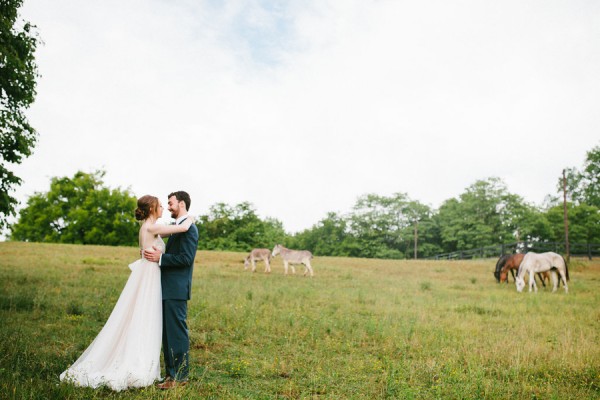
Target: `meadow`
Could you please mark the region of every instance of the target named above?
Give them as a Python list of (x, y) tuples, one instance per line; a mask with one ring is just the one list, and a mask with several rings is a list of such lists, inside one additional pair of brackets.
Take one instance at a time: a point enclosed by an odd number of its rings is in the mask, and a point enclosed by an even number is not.
[(262, 263), (254, 274), (243, 269), (244, 254), (227, 252), (197, 252), (192, 298), (189, 304), (189, 323), (191, 339), (191, 380), (189, 386), (166, 392), (151, 387), (115, 393), (105, 388), (95, 390), (59, 383), (59, 374), (81, 354), (104, 324), (129, 275), (128, 264), (138, 258), (137, 248), (2, 242), (0, 250), (0, 399), (85, 399), (104, 398), (127, 399), (313, 399), (600, 399), (600, 260), (571, 260), (569, 294), (542, 289), (537, 293), (517, 293), (514, 284), (498, 285), (492, 277), (496, 259), (464, 261), (409, 261), (316, 257), (313, 263), (315, 278), (302, 277), (303, 268), (297, 268), (295, 276), (284, 276), (281, 258), (274, 259), (271, 274), (264, 274)]

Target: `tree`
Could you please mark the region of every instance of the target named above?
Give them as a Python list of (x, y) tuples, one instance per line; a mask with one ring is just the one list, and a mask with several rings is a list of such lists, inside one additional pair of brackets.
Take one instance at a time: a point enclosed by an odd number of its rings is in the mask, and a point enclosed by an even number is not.
[(112, 189), (103, 186), (102, 179), (106, 172), (83, 173), (79, 171), (72, 177), (52, 178), (49, 191), (45, 193), (36, 193), (28, 199), (27, 205), (20, 213), (18, 222), (11, 227), (11, 238), (15, 240), (41, 242), (111, 245), (137, 245), (139, 225), (134, 216), (137, 200), (128, 190)]
[(414, 242), (417, 241), (417, 258), (429, 257), (440, 252), (442, 248), (438, 245), (439, 231), (432, 218), (434, 214), (432, 208), (417, 201), (409, 201), (404, 209), (404, 212), (413, 225), (407, 225), (404, 229), (403, 235), (407, 240), (407, 245), (405, 253), (407, 258), (414, 258)]
[[(574, 204), (570, 202), (567, 205), (569, 220), (569, 242), (574, 243), (600, 243), (600, 208), (586, 204)], [(550, 228), (548, 237), (549, 241), (560, 242), (564, 242), (564, 232), (563, 209), (562, 204), (548, 209), (546, 216)]]
[(36, 93), (36, 79), (38, 75), (34, 54), (37, 46), (40, 41), (33, 25), (25, 21), (18, 27), (18, 9), (22, 4), (23, 0), (1, 0), (0, 5), (0, 228), (6, 226), (6, 220), (8, 216), (15, 215), (15, 208), (18, 202), (10, 193), (22, 180), (9, 170), (9, 164), (21, 163), (24, 157), (30, 156), (37, 139), (37, 133), (29, 123), (24, 113), (27, 108), (33, 103)]
[(257, 215), (252, 205), (248, 201), (232, 206), (223, 203), (218, 203), (210, 207), (208, 214), (199, 216), (200, 225), (198, 224), (200, 240), (199, 249), (215, 250), (246, 251), (260, 247), (271, 247), (278, 242), (282, 242), (285, 236), (282, 224), (278, 220), (268, 218), (263, 221)]
[(325, 256), (341, 256), (358, 257), (362, 256), (361, 250), (358, 245), (355, 238), (349, 231), (348, 223), (346, 219), (333, 212), (329, 212), (325, 218), (320, 221), (311, 228), (296, 234), (290, 241), (289, 246), (294, 248), (310, 250), (314, 255)]
[[(582, 170), (571, 168), (566, 168), (567, 195), (569, 199), (577, 204), (586, 204), (600, 208), (600, 146), (596, 146), (586, 154), (586, 158)], [(563, 190), (563, 181), (561, 176), (558, 183), (557, 188), (561, 194)]]
[(524, 201), (522, 197), (510, 193), (506, 193), (498, 210), (502, 225), (507, 228), (506, 231), (510, 231), (509, 236), (504, 236), (504, 240), (513, 238), (519, 241), (537, 241), (542, 240), (548, 236), (550, 229), (548, 222), (539, 208)]
[(537, 209), (525, 203), (520, 196), (509, 193), (503, 181), (498, 178), (489, 178), (474, 183), (457, 199), (453, 198), (445, 201), (440, 208), (436, 217), (436, 221), (439, 226), (442, 244), (445, 251), (466, 250), (514, 240), (518, 233), (522, 238), (538, 235), (543, 231), (544, 225)]
[(404, 193), (396, 193), (389, 197), (373, 194), (369, 194), (359, 197), (350, 216), (350, 229), (357, 241), (363, 257), (388, 258), (412, 258), (414, 239), (414, 228), (416, 223), (429, 220), (432, 213), (429, 207), (411, 199)]

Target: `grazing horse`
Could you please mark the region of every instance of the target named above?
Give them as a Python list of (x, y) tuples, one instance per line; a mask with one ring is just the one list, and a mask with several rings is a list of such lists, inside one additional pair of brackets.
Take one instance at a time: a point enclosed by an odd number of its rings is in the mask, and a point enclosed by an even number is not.
[(284, 247), (280, 244), (277, 244), (274, 248), (272, 254), (273, 257), (277, 256), (280, 253), (284, 263), (285, 276), (288, 274), (288, 265), (291, 265), (292, 273), (295, 274), (294, 264), (302, 264), (305, 266), (304, 275), (305, 277), (308, 271), (311, 277), (313, 276), (313, 270), (310, 261), (313, 257), (311, 252), (306, 250), (291, 250)]
[[(513, 256), (509, 254), (506, 255), (503, 255), (498, 259), (494, 273), (494, 276), (499, 284), (501, 281), (501, 271), (503, 268), (507, 260)], [(513, 273), (513, 279), (514, 277), (514, 271)]]
[[(519, 253), (515, 254), (509, 255), (504, 255), (500, 257), (496, 265), (496, 269), (494, 275), (499, 283), (506, 282), (508, 285), (508, 272), (509, 270), (514, 280), (515, 278), (515, 271), (517, 271), (524, 257), (524, 254)], [(545, 278), (549, 279), (549, 275), (542, 273), (538, 273), (537, 276), (540, 280), (543, 286), (546, 287)]]
[(271, 273), (270, 263), (271, 255), (271, 251), (268, 249), (257, 248), (252, 250), (249, 255), (245, 258), (244, 265), (244, 270), (246, 270), (251, 263), (252, 267), (252, 272), (256, 272), (256, 261), (264, 261), (265, 265), (265, 273)]
[[(499, 258), (496, 264), (496, 271), (493, 273), (499, 283), (505, 282), (508, 284), (508, 270), (515, 280), (515, 273), (523, 261), (523, 257), (525, 257), (525, 254), (518, 253), (516, 254), (508, 254), (503, 256)], [(542, 287), (546, 287), (546, 280), (550, 281), (550, 275), (546, 272), (538, 272), (537, 276), (542, 283)]]
[[(525, 285), (524, 277), (526, 273), (529, 273), (529, 291), (531, 292), (533, 287), (537, 293), (537, 286), (533, 278), (535, 273), (547, 271), (551, 272), (553, 283), (553, 293), (557, 290), (559, 279), (563, 282), (565, 293), (568, 293), (567, 281), (569, 280), (568, 268), (564, 259), (562, 256), (553, 252), (540, 253), (529, 252), (525, 256), (520, 266), (515, 280), (517, 291), (521, 293)], [(557, 272), (559, 276), (557, 279)]]
[(497, 260), (496, 269), (494, 275), (497, 281), (501, 283), (506, 281), (508, 284), (508, 279), (507, 274), (510, 270), (514, 280), (515, 276), (514, 270), (517, 270), (523, 258), (523, 254), (518, 253), (514, 254), (504, 255)]

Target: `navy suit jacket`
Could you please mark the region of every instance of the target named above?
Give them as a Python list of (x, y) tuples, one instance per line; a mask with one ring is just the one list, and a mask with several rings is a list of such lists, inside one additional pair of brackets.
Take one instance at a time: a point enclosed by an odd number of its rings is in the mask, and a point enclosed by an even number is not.
[(195, 224), (192, 224), (187, 232), (179, 233), (171, 235), (166, 245), (165, 254), (162, 255), (160, 264), (161, 274), (162, 296), (163, 300), (189, 300), (191, 297), (191, 290), (193, 269), (194, 261), (198, 244), (198, 230)]

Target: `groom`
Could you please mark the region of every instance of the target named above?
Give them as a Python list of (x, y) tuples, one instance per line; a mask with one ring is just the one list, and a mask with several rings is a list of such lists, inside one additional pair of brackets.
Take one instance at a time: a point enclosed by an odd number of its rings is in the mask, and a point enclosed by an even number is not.
[[(191, 296), (191, 290), (193, 266), (198, 244), (198, 231), (196, 225), (192, 224), (187, 232), (174, 234), (168, 239), (165, 254), (156, 249), (144, 251), (144, 257), (150, 261), (158, 262), (161, 269), (161, 276), (163, 307), (163, 341), (162, 345), (166, 372), (166, 380), (157, 386), (161, 389), (168, 389), (187, 384), (189, 372), (189, 335), (186, 321), (187, 317), (187, 302)], [(171, 217), (175, 219), (177, 224), (182, 223), (187, 217), (191, 202), (189, 194), (183, 191), (178, 191), (168, 195), (168, 209), (171, 213)]]

